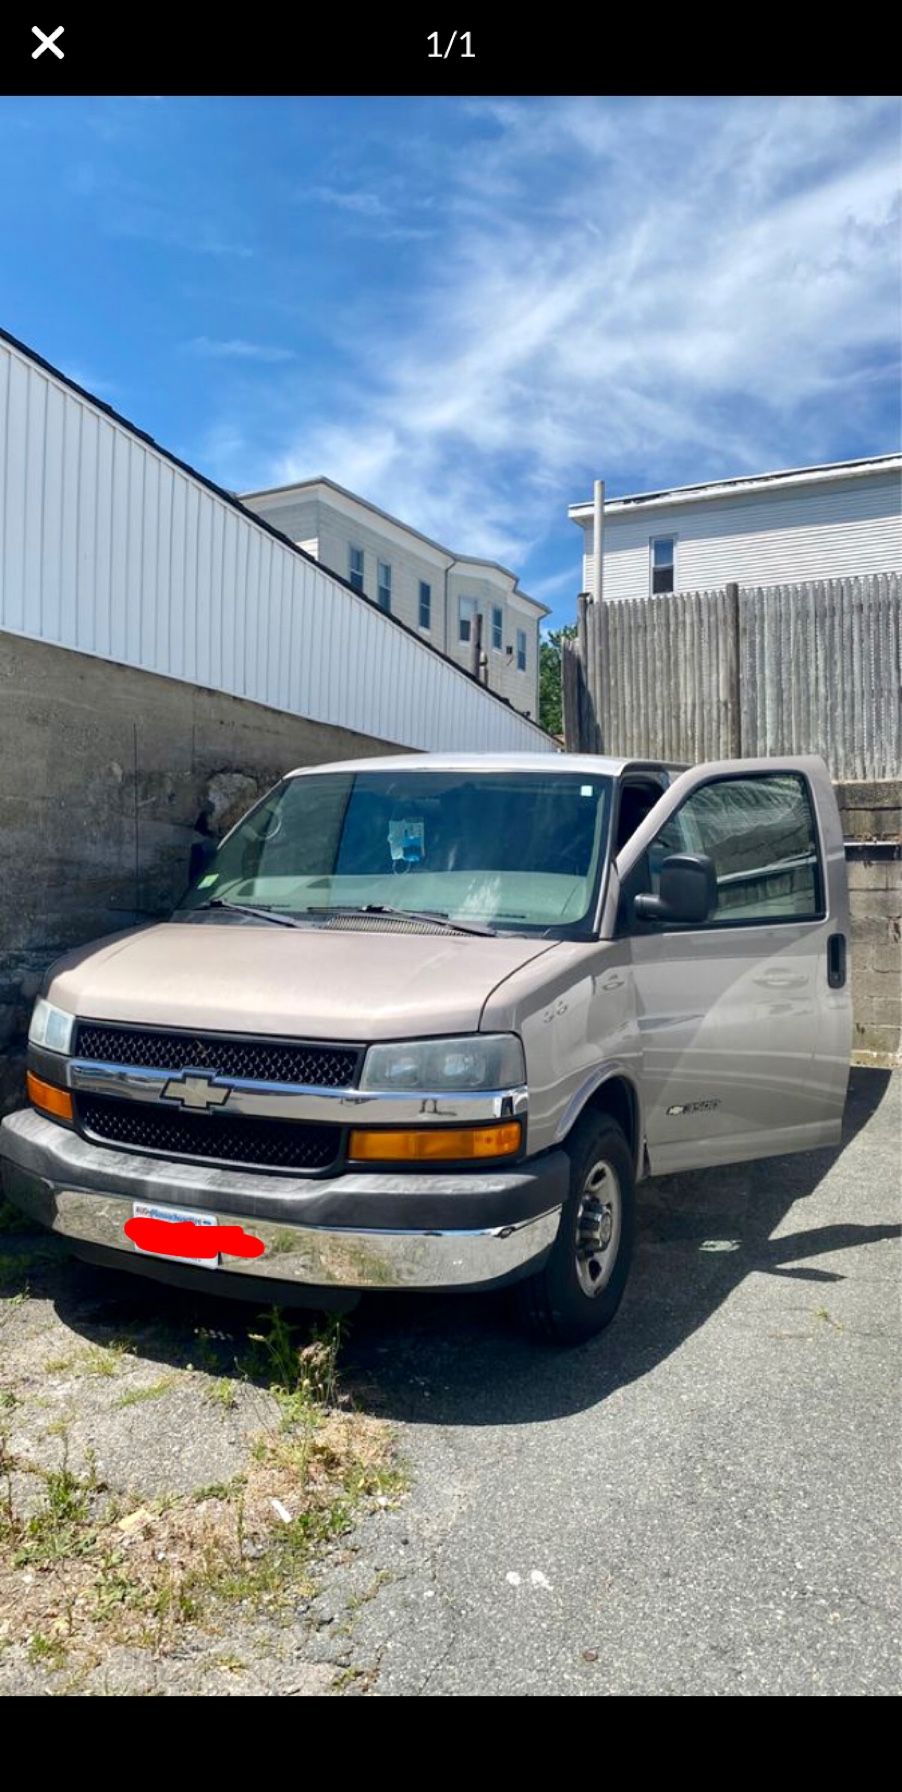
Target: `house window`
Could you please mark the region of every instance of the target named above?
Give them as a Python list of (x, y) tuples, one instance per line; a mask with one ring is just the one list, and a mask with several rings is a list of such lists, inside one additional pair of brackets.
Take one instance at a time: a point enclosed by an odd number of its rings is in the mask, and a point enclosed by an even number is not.
[(503, 643), (503, 611), (501, 607), (493, 606), (491, 613), (491, 645), (494, 651), (502, 651)]
[(472, 636), (472, 628), (477, 612), (477, 599), (462, 596), (459, 600), (459, 643), (470, 643)]
[(386, 612), (391, 612), (391, 584), (392, 572), (391, 565), (380, 561), (376, 564), (378, 569), (377, 584), (377, 599), (379, 607)]
[(431, 627), (431, 587), (429, 583), (420, 581), (419, 586), (419, 627), (424, 630), (429, 631)]
[(675, 536), (652, 538), (650, 545), (650, 591), (652, 595), (674, 592), (675, 586)]
[(349, 549), (349, 581), (354, 589), (362, 593), (364, 589), (364, 552), (362, 548), (351, 545)]
[(525, 672), (527, 667), (527, 639), (525, 630), (519, 628), (516, 634), (517, 666), (518, 670)]

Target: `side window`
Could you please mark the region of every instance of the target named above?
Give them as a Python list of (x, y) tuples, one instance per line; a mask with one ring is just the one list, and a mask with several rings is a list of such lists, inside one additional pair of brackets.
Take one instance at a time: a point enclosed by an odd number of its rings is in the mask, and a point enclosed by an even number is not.
[(650, 545), (650, 595), (672, 593), (675, 588), (675, 536), (651, 538)]
[(474, 598), (462, 597), (459, 600), (459, 642), (462, 644), (471, 642), (472, 637), (472, 624), (477, 612), (477, 603)]
[(778, 773), (719, 779), (697, 788), (665, 825), (648, 851), (648, 887), (657, 894), (662, 861), (671, 854), (680, 851), (706, 853), (714, 861), (718, 885), (718, 904), (709, 924), (724, 925), (736, 922), (818, 918), (822, 911), (822, 885), (815, 820), (806, 781), (796, 774)]
[(391, 564), (378, 561), (377, 566), (377, 601), (380, 608), (386, 612), (391, 612), (392, 572)]
[(364, 550), (352, 544), (349, 548), (349, 581), (355, 590), (362, 593), (364, 589)]

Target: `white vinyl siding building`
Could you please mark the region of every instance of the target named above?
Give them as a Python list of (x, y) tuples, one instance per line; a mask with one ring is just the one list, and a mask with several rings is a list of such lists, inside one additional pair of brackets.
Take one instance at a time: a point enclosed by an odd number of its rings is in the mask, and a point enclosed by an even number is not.
[[(634, 599), (669, 590), (684, 592), (718, 588), (726, 584), (768, 585), (902, 570), (902, 455), (887, 455), (860, 461), (790, 471), (616, 499), (605, 503), (603, 529), (603, 594), (606, 600)], [(583, 589), (595, 591), (592, 502), (571, 506), (569, 514), (584, 532)]]
[(548, 750), (548, 736), (431, 647), (416, 631), (405, 628), (349, 587), (349, 541), (342, 548), (339, 580), (237, 501), (156, 445), (150, 438), (0, 331), (0, 630), (178, 679), (413, 749)]
[[(373, 602), (384, 606), (387, 590), (392, 614), (468, 670), (472, 669), (473, 617), (482, 617), (482, 646), (487, 684), (524, 715), (538, 716), (539, 626), (548, 609), (520, 590), (514, 573), (492, 562), (458, 555), (328, 479), (320, 478), (284, 488), (243, 494), (241, 502), (311, 553), (322, 565), (348, 576), (349, 552), (355, 555), (350, 579)], [(518, 631), (526, 637), (526, 655), (517, 652)], [(387, 587), (380, 568), (391, 567)]]

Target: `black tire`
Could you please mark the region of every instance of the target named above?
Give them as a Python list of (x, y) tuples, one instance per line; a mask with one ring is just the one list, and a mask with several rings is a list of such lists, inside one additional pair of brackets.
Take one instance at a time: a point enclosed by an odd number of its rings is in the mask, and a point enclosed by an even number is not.
[[(562, 1212), (557, 1238), (542, 1270), (515, 1287), (520, 1319), (532, 1335), (559, 1345), (577, 1345), (596, 1335), (613, 1320), (624, 1292), (632, 1258), (635, 1223), (635, 1177), (633, 1157), (621, 1127), (609, 1116), (595, 1113), (578, 1123), (566, 1145), (571, 1162), (570, 1192)], [(577, 1230), (582, 1232), (582, 1250), (577, 1249)], [(615, 1256), (608, 1261), (605, 1254), (613, 1245)], [(602, 1242), (610, 1225), (609, 1242)]]

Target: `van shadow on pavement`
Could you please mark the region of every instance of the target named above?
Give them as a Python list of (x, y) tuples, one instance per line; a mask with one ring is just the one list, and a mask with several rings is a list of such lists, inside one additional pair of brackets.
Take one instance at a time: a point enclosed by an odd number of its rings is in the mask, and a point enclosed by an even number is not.
[[(570, 1351), (539, 1346), (516, 1334), (501, 1298), (386, 1296), (365, 1302), (354, 1316), (345, 1363), (353, 1381), (365, 1380), (374, 1411), (408, 1422), (470, 1426), (540, 1422), (589, 1408), (656, 1367), (707, 1321), (749, 1274), (756, 1272), (809, 1285), (816, 1305), (824, 1302), (824, 1286), (845, 1280), (844, 1273), (830, 1266), (831, 1255), (902, 1234), (900, 1225), (856, 1222), (851, 1216), (772, 1237), (796, 1203), (812, 1197), (880, 1107), (892, 1080), (888, 1071), (852, 1070), (842, 1147), (650, 1180), (639, 1187), (637, 1249), (625, 1300), (612, 1326), (592, 1342)], [(860, 1151), (847, 1211), (854, 1215), (863, 1179), (872, 1190), (898, 1176), (898, 1139), (892, 1126), (865, 1159)]]
[[(366, 1297), (349, 1318), (342, 1357), (343, 1381), (359, 1408), (412, 1424), (475, 1426), (540, 1422), (590, 1408), (656, 1367), (696, 1331), (752, 1272), (798, 1281), (823, 1300), (823, 1286), (846, 1279), (830, 1258), (853, 1247), (899, 1236), (902, 1227), (843, 1218), (772, 1237), (793, 1206), (815, 1194), (863, 1128), (872, 1122), (891, 1084), (890, 1072), (852, 1070), (842, 1147), (652, 1180), (640, 1186), (637, 1251), (624, 1304), (609, 1331), (574, 1351), (536, 1345), (516, 1331), (505, 1296), (380, 1295)], [(141, 1356), (183, 1366), (198, 1357), (198, 1336), (204, 1340), (207, 1372), (266, 1380), (263, 1370), (248, 1366), (248, 1333), (259, 1329), (259, 1316), (247, 1303), (185, 1295), (127, 1275), (63, 1261), (47, 1289), (63, 1322), (91, 1340), (105, 1339), (116, 1326), (133, 1330)], [(898, 1176), (896, 1131), (878, 1121), (873, 1142), (850, 1165), (848, 1212), (854, 1214), (861, 1190), (872, 1192)], [(302, 1342), (309, 1319), (300, 1311), (290, 1315)]]

